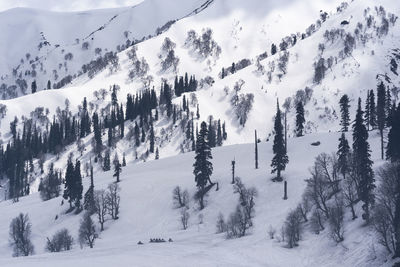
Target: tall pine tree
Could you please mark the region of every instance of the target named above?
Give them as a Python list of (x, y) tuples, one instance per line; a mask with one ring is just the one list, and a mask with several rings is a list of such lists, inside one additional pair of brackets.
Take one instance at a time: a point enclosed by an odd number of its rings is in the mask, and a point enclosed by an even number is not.
[(286, 166), (287, 165), (289, 161), (286, 150), (285, 146), (285, 142), (283, 132), (282, 120), (281, 116), (281, 112), (279, 107), (279, 103), (277, 101), (277, 112), (275, 117), (274, 130), (275, 132), (273, 148), (274, 157), (273, 157), (271, 165), (272, 169), (271, 173), (277, 173), (277, 177), (273, 179), (276, 181), (281, 181), (283, 180), (281, 176), (281, 171), (285, 170)]
[(368, 138), (368, 132), (364, 124), (363, 117), (363, 112), (361, 106), (361, 98), (358, 102), (358, 107), (355, 120), (353, 126), (353, 152), (356, 174), (358, 182), (358, 193), (360, 200), (364, 202), (362, 207), (364, 211), (363, 218), (368, 224), (370, 217), (370, 208), (374, 201), (374, 196), (373, 191), (375, 187), (374, 182), (374, 174), (372, 168), (373, 163), (371, 159), (370, 150), (369, 144), (367, 140)]
[(200, 205), (200, 209), (204, 209), (204, 196), (205, 192), (204, 191), (206, 186), (209, 181), (211, 185), (212, 183), (210, 179), (213, 171), (213, 167), (210, 160), (212, 159), (211, 148), (208, 139), (208, 132), (207, 125), (204, 121), (201, 123), (199, 135), (197, 137), (195, 157), (195, 162), (193, 165), (196, 185), (199, 190), (198, 194)]
[(303, 105), (301, 101), (299, 101), (296, 108), (296, 136), (299, 137), (303, 136), (304, 126), (305, 121), (304, 114), (304, 109)]
[(342, 130), (343, 132), (347, 132), (350, 124), (350, 119), (349, 110), (350, 106), (349, 103), (349, 99), (347, 95), (346, 94), (342, 96), (339, 102), (340, 106), (341, 114), (341, 118), (340, 125), (342, 126)]

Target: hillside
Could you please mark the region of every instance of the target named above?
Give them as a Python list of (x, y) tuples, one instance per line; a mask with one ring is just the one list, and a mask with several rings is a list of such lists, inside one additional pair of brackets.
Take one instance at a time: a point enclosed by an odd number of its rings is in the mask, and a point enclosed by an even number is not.
[[(359, 228), (361, 221), (352, 222), (346, 215), (345, 242), (341, 245), (337, 245), (324, 233), (318, 236), (310, 233), (306, 233), (298, 249), (290, 250), (284, 247), (284, 243), (267, 238), (267, 232), (270, 225), (278, 230), (277, 236), (288, 211), (295, 208), (300, 200), (309, 174), (306, 166), (311, 166), (318, 153), (336, 151), (338, 134), (314, 134), (300, 138), (290, 139), (288, 144), (290, 162), (285, 176), (288, 182), (288, 200), (283, 200), (283, 184), (272, 182), (269, 165), (272, 156), (270, 143), (260, 143), (260, 168), (255, 170), (253, 156), (254, 144), (228, 146), (213, 150), (214, 173), (211, 180), (220, 183), (220, 191), (210, 191), (207, 206), (203, 211), (199, 211), (196, 203), (191, 199), (189, 228), (182, 231), (179, 219), (179, 210), (172, 207), (172, 189), (177, 185), (189, 190), (191, 196), (195, 193), (194, 180), (192, 174), (193, 152), (171, 158), (134, 165), (129, 165), (123, 169), (121, 180), (121, 212), (120, 219), (116, 221), (107, 221), (94, 249), (80, 249), (77, 244), (72, 251), (54, 255), (43, 252), (46, 238), (63, 227), (68, 228), (76, 239), (80, 216), (64, 214), (67, 205), (60, 206), (61, 197), (45, 202), (41, 201), (37, 193), (21, 199), (18, 203), (4, 202), (0, 203), (2, 213), (0, 224), (0, 240), (1, 266), (74, 266), (84, 266), (88, 261), (97, 266), (155, 266), (159, 264), (166, 266), (185, 266), (189, 265), (202, 266), (287, 266), (381, 266), (381, 259), (372, 259), (380, 253), (379, 247), (375, 247), (377, 255), (371, 255), (371, 246), (376, 241), (368, 234), (364, 234), (364, 230)], [(259, 193), (256, 202), (256, 214), (251, 235), (239, 239), (225, 240), (224, 234), (215, 234), (217, 216), (220, 211), (226, 216), (234, 210), (237, 197), (231, 185), (230, 161), (236, 157), (236, 173), (247, 186), (255, 186)], [(33, 227), (33, 240), (37, 255), (23, 258), (11, 258), (7, 242), (8, 222), (20, 212), (28, 212), (31, 218)], [(95, 174), (95, 189), (105, 188), (113, 179), (112, 172)], [(378, 146), (380, 142), (375, 133), (371, 133), (370, 142), (374, 151), (373, 160), (380, 166)], [(156, 244), (149, 244), (148, 239), (157, 238), (173, 239), (174, 243)], [(318, 147), (314, 147), (309, 144), (318, 140), (322, 144)], [(85, 191), (89, 183), (88, 178), (84, 178)], [(142, 241), (144, 245), (138, 246), (137, 241)], [(199, 224), (201, 213), (203, 222)]]

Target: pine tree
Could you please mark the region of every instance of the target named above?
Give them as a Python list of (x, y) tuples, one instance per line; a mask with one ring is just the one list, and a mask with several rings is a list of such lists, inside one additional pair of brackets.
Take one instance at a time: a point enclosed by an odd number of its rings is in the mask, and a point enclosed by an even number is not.
[(72, 203), (74, 200), (74, 168), (73, 164), (71, 160), (69, 160), (67, 164), (67, 166), (65, 176), (65, 187), (64, 191), (63, 196), (64, 199), (68, 200), (71, 210), (72, 208)]
[(103, 171), (109, 171), (111, 168), (110, 151), (108, 150), (106, 150), (105, 155), (103, 161)]
[(304, 109), (303, 105), (301, 101), (299, 101), (296, 108), (296, 136), (299, 137), (303, 136), (304, 125), (305, 121), (304, 114)]
[(157, 146), (155, 156), (155, 160), (158, 160), (159, 158), (159, 150)]
[(117, 183), (120, 182), (120, 174), (122, 170), (121, 165), (119, 161), (118, 155), (116, 153), (113, 161), (114, 167), (114, 172), (113, 177), (116, 177), (116, 181)]
[(376, 126), (376, 110), (375, 97), (374, 92), (372, 89), (370, 92), (370, 103), (369, 107), (370, 109), (369, 114), (370, 112), (370, 118), (369, 123), (373, 130)]
[(138, 124), (137, 126), (137, 122), (135, 122), (134, 132), (135, 146), (138, 147), (140, 146), (140, 130)]
[(367, 91), (367, 95), (365, 109), (364, 116), (364, 120), (366, 123), (367, 130), (369, 131), (370, 119), (370, 110), (371, 112), (370, 105), (370, 91)]
[(89, 212), (89, 214), (93, 214), (95, 211), (94, 191), (94, 184), (93, 171), (93, 167), (91, 163), (90, 164), (90, 185), (84, 196), (84, 201), (83, 206), (85, 210)]
[(98, 114), (95, 112), (92, 119), (93, 121), (94, 140), (94, 152), (99, 156), (102, 150), (102, 143), (101, 126), (99, 125), (99, 121)]
[(275, 44), (272, 44), (271, 47), (271, 55), (275, 55), (277, 51), (277, 48)]
[(47, 85), (47, 90), (50, 90), (51, 88), (51, 84), (50, 80), (48, 80)]
[(363, 112), (361, 106), (361, 98), (358, 102), (358, 107), (355, 121), (353, 125), (353, 145), (354, 161), (355, 167), (358, 183), (358, 193), (360, 200), (364, 202), (363, 206), (364, 213), (362, 217), (368, 224), (370, 217), (370, 208), (374, 201), (374, 196), (373, 191), (375, 187), (374, 182), (374, 174), (372, 168), (373, 161), (370, 158), (370, 149), (368, 141), (368, 132), (364, 124), (363, 117)]
[(150, 140), (150, 153), (154, 153), (154, 145), (155, 141), (154, 130), (153, 123), (151, 123), (150, 130), (150, 138), (149, 136)]
[(342, 174), (343, 175), (343, 179), (346, 179), (346, 172), (347, 174), (349, 168), (349, 164), (350, 148), (348, 142), (346, 138), (345, 133), (342, 133), (341, 137), (339, 139), (339, 143), (337, 155), (338, 155), (338, 166), (339, 170)]
[(196, 185), (199, 190), (200, 209), (204, 209), (204, 204), (203, 200), (204, 194), (204, 190), (208, 182), (212, 183), (210, 179), (213, 171), (213, 167), (211, 161), (212, 158), (211, 149), (208, 138), (208, 133), (207, 124), (203, 121), (200, 127), (200, 131), (196, 141), (196, 151), (195, 162), (193, 165)]
[(342, 127), (342, 131), (345, 132), (347, 132), (350, 124), (349, 107), (350, 108), (348, 96), (346, 94), (342, 96), (339, 102), (340, 106), (341, 114), (341, 119), (340, 123)]
[(141, 142), (144, 143), (146, 139), (146, 135), (143, 127), (142, 126), (142, 130), (141, 133), (142, 131), (141, 136)]
[(223, 140), (222, 133), (221, 124), (220, 120), (218, 120), (217, 127), (217, 146), (222, 146)]
[(37, 85), (35, 79), (31, 84), (31, 90), (32, 94), (36, 93), (37, 89)]
[(399, 104), (396, 110), (391, 116), (390, 123), (391, 127), (389, 131), (388, 137), (388, 141), (386, 153), (386, 157), (393, 162), (400, 162), (400, 104)]
[(81, 206), (82, 195), (83, 191), (82, 179), (81, 172), (81, 164), (79, 160), (78, 160), (75, 165), (74, 174), (74, 195), (75, 207), (79, 210)]
[(199, 104), (197, 104), (196, 117), (198, 120), (200, 117), (199, 108)]
[(125, 153), (123, 153), (122, 167), (125, 167), (126, 165), (126, 160)]
[(211, 148), (212, 146), (212, 148), (216, 146), (216, 133), (213, 121), (213, 117), (211, 116), (209, 117), (208, 134), (208, 141)]
[(277, 103), (277, 111), (275, 119), (274, 128), (275, 133), (274, 140), (273, 149), (274, 157), (273, 157), (271, 165), (272, 169), (271, 173), (273, 173), (277, 172), (277, 176), (274, 180), (278, 181), (282, 181), (281, 175), (281, 171), (285, 170), (286, 166), (289, 161), (286, 151), (283, 133), (283, 128), (282, 123), (281, 112), (279, 107), (279, 103)]
[(385, 127), (386, 121), (386, 113), (385, 109), (386, 103), (386, 91), (383, 82), (381, 82), (378, 87), (377, 92), (377, 123), (380, 134), (381, 140), (381, 157), (383, 160), (384, 156), (384, 140), (383, 131)]

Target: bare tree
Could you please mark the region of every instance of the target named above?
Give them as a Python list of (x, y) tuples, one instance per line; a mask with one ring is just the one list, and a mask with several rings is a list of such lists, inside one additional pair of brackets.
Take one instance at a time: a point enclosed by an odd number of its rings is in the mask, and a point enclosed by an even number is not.
[(301, 221), (302, 217), (298, 210), (294, 210), (289, 213), (286, 219), (284, 226), (284, 235), (286, 239), (287, 244), (289, 248), (294, 248), (292, 247), (298, 246), (298, 241), (300, 241), (302, 229), (302, 226)]
[(270, 225), (268, 230), (268, 234), (270, 238), (270, 239), (274, 239), (275, 238), (276, 230), (276, 229), (271, 226), (273, 225)]
[(120, 187), (115, 183), (111, 183), (113, 184), (109, 184), (108, 188), (107, 199), (107, 204), (109, 213), (114, 220), (118, 219), (120, 203), (120, 197), (119, 193), (120, 191)]
[(350, 177), (347, 178), (349, 179), (345, 179), (342, 183), (342, 190), (345, 201), (346, 207), (347, 205), (350, 209), (352, 214), (352, 220), (354, 220), (358, 217), (357, 216), (355, 212), (354, 205), (358, 202), (357, 191), (354, 179), (353, 179)]
[(96, 238), (98, 238), (97, 230), (93, 221), (91, 218), (89, 213), (85, 213), (80, 223), (79, 232), (79, 241), (82, 247), (83, 245), (87, 245), (91, 248), (93, 248), (95, 241)]
[(224, 217), (222, 213), (219, 213), (217, 220), (216, 227), (217, 230), (216, 231), (217, 234), (221, 233), (226, 232), (226, 227), (227, 229)]
[(311, 229), (314, 233), (318, 234), (325, 229), (324, 226), (325, 218), (320, 209), (314, 209), (311, 216), (310, 221), (310, 225)]
[(342, 197), (338, 196), (338, 199), (335, 200), (333, 206), (330, 207), (330, 216), (328, 221), (329, 223), (330, 235), (332, 239), (338, 243), (343, 241), (344, 239), (344, 227), (343, 223), (344, 215), (344, 205)]
[(99, 230), (103, 231), (104, 229), (104, 224), (109, 207), (108, 206), (108, 201), (109, 197), (105, 190), (103, 189), (101, 190), (97, 190), (94, 192), (94, 196), (95, 210), (98, 217), (98, 220), (100, 224), (101, 229)]
[(185, 207), (181, 208), (181, 210), (180, 214), (181, 214), (180, 218), (182, 225), (183, 229), (185, 230), (187, 229), (190, 215), (186, 207)]
[(177, 208), (188, 207), (189, 201), (189, 194), (187, 190), (182, 191), (182, 189), (178, 186), (176, 186), (173, 191), (173, 198), (174, 206)]
[(58, 252), (70, 250), (72, 249), (73, 242), (73, 238), (69, 233), (69, 231), (65, 228), (55, 233), (51, 239), (47, 238), (46, 250), (50, 252)]
[(20, 213), (18, 216), (13, 219), (10, 225), (10, 229), (9, 233), (10, 239), (10, 245), (13, 249), (14, 253), (13, 254), (14, 257), (24, 256), (28, 256), (34, 254), (34, 247), (30, 239), (31, 235), (31, 225), (28, 214), (24, 214)]
[(303, 195), (302, 202), (299, 204), (297, 208), (300, 214), (302, 215), (304, 222), (308, 222), (308, 218), (307, 216), (309, 212), (310, 212), (312, 208), (312, 204), (309, 197), (307, 195)]

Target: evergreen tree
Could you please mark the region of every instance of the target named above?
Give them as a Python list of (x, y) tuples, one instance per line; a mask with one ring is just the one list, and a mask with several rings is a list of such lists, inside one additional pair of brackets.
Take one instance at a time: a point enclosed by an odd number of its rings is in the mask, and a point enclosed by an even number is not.
[(135, 121), (134, 133), (135, 145), (137, 147), (141, 146), (140, 145), (140, 131), (139, 127)]
[(84, 201), (83, 206), (85, 210), (89, 212), (89, 214), (91, 214), (95, 213), (95, 209), (94, 192), (94, 184), (93, 171), (93, 167), (91, 163), (90, 164), (90, 185), (84, 196)]
[(37, 85), (35, 79), (31, 84), (31, 90), (32, 94), (36, 93), (37, 89)]
[(305, 121), (304, 114), (304, 109), (303, 105), (301, 101), (299, 101), (296, 108), (296, 136), (299, 137), (303, 136), (304, 125)]
[(50, 90), (51, 88), (51, 84), (50, 80), (48, 80), (47, 85), (47, 90)]
[(81, 164), (79, 160), (78, 160), (75, 165), (74, 174), (74, 195), (75, 207), (78, 209), (80, 209), (82, 197), (83, 189), (81, 171)]
[(217, 127), (217, 146), (222, 146), (223, 140), (222, 133), (221, 124), (220, 120), (218, 120)]
[(146, 135), (143, 126), (141, 132), (142, 132), (141, 135), (141, 142), (144, 143), (146, 139)]
[(119, 115), (120, 131), (120, 135), (121, 139), (124, 138), (125, 122), (124, 117), (124, 113), (122, 104), (121, 103)]
[(68, 200), (71, 210), (72, 208), (72, 203), (74, 200), (74, 168), (73, 164), (71, 160), (69, 160), (67, 164), (67, 166), (65, 176), (65, 187), (64, 191), (63, 196), (64, 199)]
[(155, 141), (154, 130), (153, 123), (151, 123), (150, 130), (150, 153), (154, 153), (154, 145)]
[(99, 125), (99, 121), (98, 114), (95, 112), (92, 119), (93, 121), (94, 140), (94, 152), (99, 156), (102, 150), (102, 143), (101, 126)]
[(370, 217), (370, 208), (374, 201), (374, 196), (373, 191), (375, 187), (374, 182), (374, 176), (372, 168), (373, 161), (370, 158), (370, 149), (368, 141), (368, 133), (363, 120), (363, 112), (361, 106), (361, 98), (358, 102), (358, 107), (355, 121), (353, 125), (353, 149), (355, 169), (358, 182), (358, 193), (360, 200), (364, 202), (362, 207), (364, 211), (363, 218), (368, 224)]
[(231, 72), (233, 75), (236, 71), (235, 63), (233, 61), (231, 68)]
[(345, 133), (342, 133), (341, 137), (339, 139), (339, 143), (337, 155), (338, 155), (338, 166), (339, 170), (343, 176), (343, 179), (346, 179), (346, 173), (348, 172), (349, 168), (349, 164), (350, 157), (349, 159), (350, 153), (350, 148), (348, 142), (346, 138)]
[(126, 160), (125, 153), (123, 153), (122, 167), (125, 167), (126, 165)]
[(277, 51), (277, 48), (275, 44), (272, 44), (271, 47), (271, 55), (275, 55)]
[(200, 117), (199, 108), (199, 104), (197, 104), (196, 117), (198, 120)]
[(208, 140), (210, 147), (215, 147), (216, 145), (216, 133), (215, 128), (213, 124), (213, 117), (211, 116), (209, 117), (208, 134)]
[(157, 146), (155, 156), (155, 160), (158, 160), (159, 158), (159, 150)]
[(281, 171), (285, 170), (286, 166), (289, 161), (286, 151), (283, 133), (283, 128), (282, 123), (281, 112), (279, 107), (279, 103), (277, 103), (277, 111), (275, 119), (274, 128), (275, 134), (273, 148), (274, 157), (273, 157), (271, 165), (272, 169), (271, 173), (273, 173), (277, 172), (277, 177), (274, 179), (277, 181), (282, 181), (281, 175)]
[(383, 131), (385, 127), (386, 119), (386, 112), (385, 108), (386, 104), (386, 90), (384, 85), (382, 81), (378, 86), (377, 93), (377, 123), (380, 134), (381, 140), (381, 157), (383, 160), (384, 156), (384, 140)]
[(391, 127), (389, 131), (388, 137), (388, 141), (386, 153), (386, 157), (393, 162), (400, 162), (400, 104), (399, 104), (396, 110), (391, 116), (390, 123)]
[(365, 109), (364, 116), (364, 120), (366, 123), (367, 130), (369, 131), (370, 119), (370, 110), (371, 112), (370, 105), (370, 91), (367, 91), (367, 95)]
[(114, 172), (113, 177), (116, 177), (116, 182), (118, 183), (120, 180), (120, 174), (122, 170), (121, 165), (119, 161), (118, 155), (116, 154), (115, 153), (114, 162), (113, 160), (114, 168)]
[(350, 124), (349, 107), (350, 108), (348, 96), (346, 94), (342, 96), (339, 102), (340, 106), (341, 114), (341, 119), (340, 123), (342, 127), (342, 131), (345, 132), (347, 132)]
[(213, 167), (211, 161), (212, 158), (211, 149), (208, 138), (208, 133), (207, 124), (203, 121), (201, 124), (200, 131), (196, 141), (195, 163), (193, 165), (196, 185), (199, 190), (200, 209), (204, 208), (203, 198), (204, 196), (204, 190), (208, 182), (212, 183), (210, 179), (213, 171)]
[(111, 168), (110, 151), (108, 150), (106, 150), (105, 155), (103, 161), (103, 171), (109, 171)]
[(372, 89), (370, 92), (370, 103), (369, 107), (370, 109), (369, 114), (370, 112), (370, 118), (369, 123), (373, 130), (376, 126), (376, 110), (375, 97), (374, 92)]

